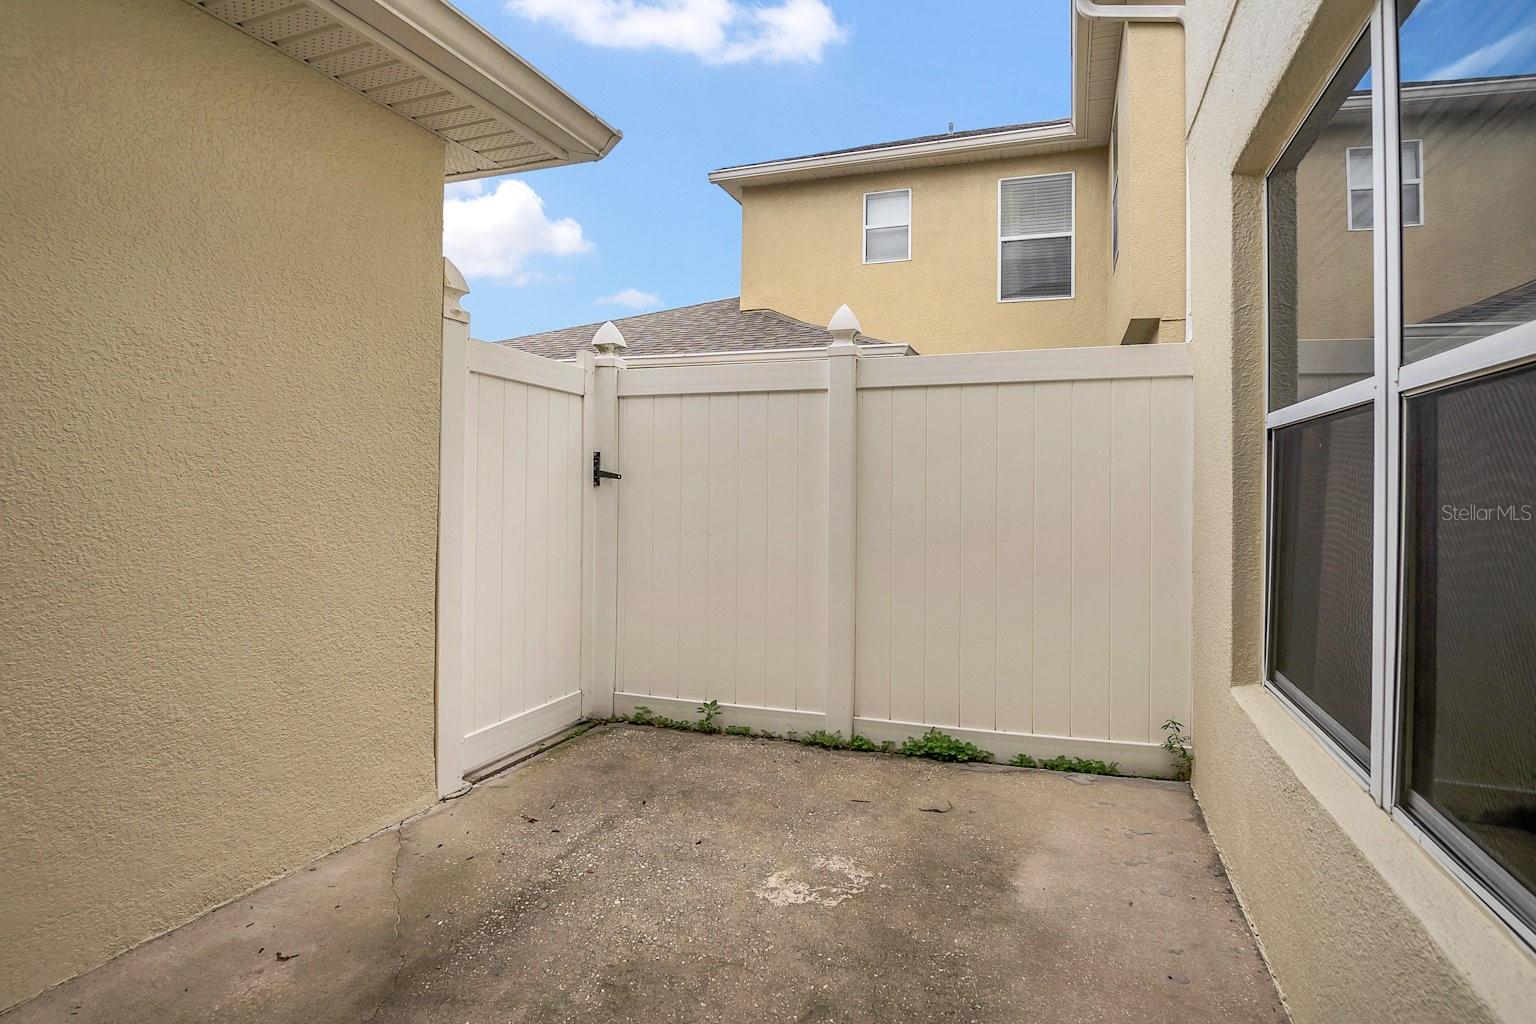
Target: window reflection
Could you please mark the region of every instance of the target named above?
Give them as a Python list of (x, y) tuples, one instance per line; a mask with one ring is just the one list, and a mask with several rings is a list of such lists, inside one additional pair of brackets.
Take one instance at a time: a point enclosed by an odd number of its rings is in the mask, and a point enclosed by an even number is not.
[(1374, 366), (1373, 346), (1374, 318), (1371, 198), (1372, 155), (1370, 33), (1360, 39), (1267, 180), (1270, 368), (1269, 381), (1270, 409), (1279, 409), (1371, 376)]
[(1420, 152), (1402, 152), (1404, 224), (1423, 224), (1403, 231), (1403, 360), (1408, 363), (1536, 319), (1536, 189), (1531, 188), (1531, 168), (1536, 165), (1536, 0), (1401, 0), (1398, 11), (1407, 15), (1399, 30), (1401, 139), (1422, 140)]

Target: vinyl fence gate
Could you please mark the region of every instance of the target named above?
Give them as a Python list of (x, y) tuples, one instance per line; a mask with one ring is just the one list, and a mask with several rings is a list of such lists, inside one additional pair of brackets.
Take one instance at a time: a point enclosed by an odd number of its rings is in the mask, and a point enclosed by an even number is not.
[[(826, 349), (736, 357), (626, 359), (610, 351), (567, 364), (468, 339), (466, 322), (445, 313), (439, 596), (439, 788), (446, 796), (472, 774), (583, 718), (629, 714), (640, 704), (670, 717), (691, 718), (700, 701), (719, 700), (722, 723), (801, 733), (819, 729), (897, 741), (935, 726), (998, 754), (1095, 756), (1149, 774), (1169, 769), (1159, 727), (1169, 717), (1190, 724), (1192, 395), (1185, 344), (925, 356), (867, 356), (845, 338)], [(594, 456), (623, 479), (594, 481)]]

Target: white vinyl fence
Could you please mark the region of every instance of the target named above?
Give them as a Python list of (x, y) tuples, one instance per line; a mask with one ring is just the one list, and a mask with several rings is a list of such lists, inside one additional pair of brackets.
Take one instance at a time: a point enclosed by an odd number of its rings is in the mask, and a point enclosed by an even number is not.
[[(829, 349), (733, 357), (623, 358), (617, 347), (568, 365), (467, 340), (455, 293), (445, 312), (442, 556), (440, 560), (439, 789), (457, 790), (466, 772), (493, 763), (581, 718), (628, 714), (642, 704), (668, 717), (693, 718), (699, 702), (719, 700), (723, 723), (900, 740), (935, 726), (1004, 756), (1096, 756), (1145, 773), (1168, 769), (1159, 726), (1170, 717), (1190, 724), (1191, 388), (1187, 346), (1110, 347), (919, 357), (854, 346), (846, 329)], [(593, 453), (623, 480), (593, 481)]]

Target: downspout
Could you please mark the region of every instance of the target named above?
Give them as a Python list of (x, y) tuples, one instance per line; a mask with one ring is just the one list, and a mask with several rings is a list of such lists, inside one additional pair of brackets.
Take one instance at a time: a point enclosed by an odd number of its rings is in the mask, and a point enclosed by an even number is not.
[[(1081, 17), (1092, 20), (1115, 20), (1127, 22), (1168, 23), (1184, 24), (1184, 5), (1156, 5), (1138, 4), (1108, 5), (1087, 0), (1074, 0), (1075, 11)], [(1186, 179), (1185, 212), (1186, 218), (1185, 247), (1186, 280), (1185, 343), (1192, 341), (1192, 280), (1190, 247), (1192, 226), (1190, 208), (1188, 162), (1186, 153)]]

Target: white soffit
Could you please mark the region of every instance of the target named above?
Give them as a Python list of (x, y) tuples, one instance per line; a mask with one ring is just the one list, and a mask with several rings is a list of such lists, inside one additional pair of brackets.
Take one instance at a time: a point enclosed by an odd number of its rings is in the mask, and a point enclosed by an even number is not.
[(186, 0), (194, 6), (397, 113), (442, 139), (446, 143), (445, 178), (459, 180), (600, 159), (620, 140), (620, 134), (444, 0)]

